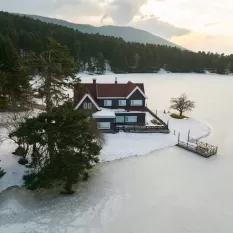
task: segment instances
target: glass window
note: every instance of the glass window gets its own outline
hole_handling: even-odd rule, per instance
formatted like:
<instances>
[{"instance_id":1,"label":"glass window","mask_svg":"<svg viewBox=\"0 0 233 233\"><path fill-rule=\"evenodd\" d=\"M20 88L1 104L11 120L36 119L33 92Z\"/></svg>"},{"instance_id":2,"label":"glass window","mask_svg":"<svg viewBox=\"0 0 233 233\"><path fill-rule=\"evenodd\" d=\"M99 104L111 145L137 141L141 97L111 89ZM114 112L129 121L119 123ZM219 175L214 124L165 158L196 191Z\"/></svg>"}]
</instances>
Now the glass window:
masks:
<instances>
[{"instance_id":1,"label":"glass window","mask_svg":"<svg viewBox=\"0 0 233 233\"><path fill-rule=\"evenodd\" d=\"M112 106L112 100L104 100L104 106Z\"/></svg>"},{"instance_id":2,"label":"glass window","mask_svg":"<svg viewBox=\"0 0 233 233\"><path fill-rule=\"evenodd\" d=\"M131 106L142 106L143 105L143 101L141 100L131 100Z\"/></svg>"},{"instance_id":3,"label":"glass window","mask_svg":"<svg viewBox=\"0 0 233 233\"><path fill-rule=\"evenodd\" d=\"M88 109L92 109L92 103L88 103Z\"/></svg>"},{"instance_id":4,"label":"glass window","mask_svg":"<svg viewBox=\"0 0 233 233\"><path fill-rule=\"evenodd\" d=\"M125 122L132 123L136 123L137 121L137 116L126 116L125 118Z\"/></svg>"},{"instance_id":5,"label":"glass window","mask_svg":"<svg viewBox=\"0 0 233 233\"><path fill-rule=\"evenodd\" d=\"M126 100L119 100L119 106L126 106Z\"/></svg>"},{"instance_id":6,"label":"glass window","mask_svg":"<svg viewBox=\"0 0 233 233\"><path fill-rule=\"evenodd\" d=\"M125 117L123 116L116 116L115 120L116 118L115 122L118 123L124 123Z\"/></svg>"},{"instance_id":7,"label":"glass window","mask_svg":"<svg viewBox=\"0 0 233 233\"><path fill-rule=\"evenodd\" d=\"M110 129L110 122L98 122L98 129Z\"/></svg>"},{"instance_id":8,"label":"glass window","mask_svg":"<svg viewBox=\"0 0 233 233\"><path fill-rule=\"evenodd\" d=\"M83 106L85 110L86 109L88 108L88 104L85 102Z\"/></svg>"}]
</instances>

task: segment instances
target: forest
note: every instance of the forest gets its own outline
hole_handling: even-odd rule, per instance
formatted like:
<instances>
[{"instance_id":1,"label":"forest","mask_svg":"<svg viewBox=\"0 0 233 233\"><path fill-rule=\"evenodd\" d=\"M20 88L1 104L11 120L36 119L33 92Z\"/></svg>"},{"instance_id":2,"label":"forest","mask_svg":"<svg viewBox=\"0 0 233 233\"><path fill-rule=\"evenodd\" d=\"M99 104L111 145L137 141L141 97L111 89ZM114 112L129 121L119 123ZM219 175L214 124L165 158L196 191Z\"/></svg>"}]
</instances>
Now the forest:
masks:
<instances>
[{"instance_id":1,"label":"forest","mask_svg":"<svg viewBox=\"0 0 233 233\"><path fill-rule=\"evenodd\" d=\"M191 72L202 73L206 70L216 73L221 74L229 73L233 72L233 55L227 56L223 54L216 54L209 52L194 52L187 50L182 50L178 48L158 45L125 42L123 39L95 34L86 34L70 28L49 23L45 23L25 16L21 16L4 12L0 12L0 72L5 69L7 65L14 63L18 58L25 56L28 52L32 51L38 54L45 49L47 38L52 38L62 45L66 45L69 49L80 71L84 69L94 73L101 74L106 70L105 61L110 65L113 72L118 73L136 73L157 72L161 67L170 72Z\"/></svg>"}]
</instances>

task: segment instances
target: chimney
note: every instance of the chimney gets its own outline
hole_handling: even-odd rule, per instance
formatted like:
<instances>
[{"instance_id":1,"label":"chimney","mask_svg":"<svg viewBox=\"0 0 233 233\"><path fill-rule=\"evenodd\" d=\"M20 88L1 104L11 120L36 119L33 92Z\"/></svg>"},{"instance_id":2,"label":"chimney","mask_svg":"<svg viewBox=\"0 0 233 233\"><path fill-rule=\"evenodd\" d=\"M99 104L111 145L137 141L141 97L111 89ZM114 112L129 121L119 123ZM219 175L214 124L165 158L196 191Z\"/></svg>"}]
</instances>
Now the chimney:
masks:
<instances>
[{"instance_id":1,"label":"chimney","mask_svg":"<svg viewBox=\"0 0 233 233\"><path fill-rule=\"evenodd\" d=\"M96 79L93 79L93 84L96 85Z\"/></svg>"},{"instance_id":2,"label":"chimney","mask_svg":"<svg viewBox=\"0 0 233 233\"><path fill-rule=\"evenodd\" d=\"M115 77L115 84L119 83L117 81L117 77Z\"/></svg>"}]
</instances>

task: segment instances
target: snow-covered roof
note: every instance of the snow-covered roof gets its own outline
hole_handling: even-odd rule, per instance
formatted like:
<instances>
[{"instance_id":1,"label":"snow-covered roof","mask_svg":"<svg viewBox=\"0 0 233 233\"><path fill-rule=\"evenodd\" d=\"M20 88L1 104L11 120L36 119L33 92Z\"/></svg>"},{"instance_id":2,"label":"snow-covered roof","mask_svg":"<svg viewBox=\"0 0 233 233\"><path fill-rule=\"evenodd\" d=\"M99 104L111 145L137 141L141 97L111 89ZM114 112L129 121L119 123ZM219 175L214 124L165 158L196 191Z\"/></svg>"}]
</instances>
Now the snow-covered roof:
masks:
<instances>
[{"instance_id":1,"label":"snow-covered roof","mask_svg":"<svg viewBox=\"0 0 233 233\"><path fill-rule=\"evenodd\" d=\"M94 119L95 118L115 118L115 113L113 109L100 108L102 109L99 111L98 111L92 115Z\"/></svg>"},{"instance_id":2,"label":"snow-covered roof","mask_svg":"<svg viewBox=\"0 0 233 233\"><path fill-rule=\"evenodd\" d=\"M130 114L141 113L146 113L143 111L127 111L124 109L115 109L99 108L102 110L98 111L92 115L94 119L95 118L114 118L116 117L115 113L126 113L126 112Z\"/></svg>"}]
</instances>

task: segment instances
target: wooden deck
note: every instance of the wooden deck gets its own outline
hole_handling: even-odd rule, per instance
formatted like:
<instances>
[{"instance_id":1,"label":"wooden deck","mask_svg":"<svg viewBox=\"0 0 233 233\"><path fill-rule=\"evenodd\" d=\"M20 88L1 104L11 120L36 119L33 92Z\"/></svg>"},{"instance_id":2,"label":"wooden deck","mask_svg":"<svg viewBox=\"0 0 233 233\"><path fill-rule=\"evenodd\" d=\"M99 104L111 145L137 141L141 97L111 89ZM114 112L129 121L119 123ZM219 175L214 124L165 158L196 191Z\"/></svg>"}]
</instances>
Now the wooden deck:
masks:
<instances>
[{"instance_id":1,"label":"wooden deck","mask_svg":"<svg viewBox=\"0 0 233 233\"><path fill-rule=\"evenodd\" d=\"M218 148L219 147L216 147L207 143L200 142L200 141L196 144L188 142L186 143L182 141L179 141L177 145L179 147L202 156L206 158L208 158L216 154L217 154Z\"/></svg>"}]
</instances>

